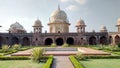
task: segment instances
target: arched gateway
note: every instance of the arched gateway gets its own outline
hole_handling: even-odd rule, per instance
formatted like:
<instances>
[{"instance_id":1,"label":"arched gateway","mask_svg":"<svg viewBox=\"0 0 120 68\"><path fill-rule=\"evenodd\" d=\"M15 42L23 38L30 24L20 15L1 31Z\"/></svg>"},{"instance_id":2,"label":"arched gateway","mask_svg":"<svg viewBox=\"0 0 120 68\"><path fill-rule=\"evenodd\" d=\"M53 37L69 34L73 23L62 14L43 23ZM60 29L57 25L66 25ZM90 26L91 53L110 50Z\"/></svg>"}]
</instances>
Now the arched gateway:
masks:
<instances>
[{"instance_id":1,"label":"arched gateway","mask_svg":"<svg viewBox=\"0 0 120 68\"><path fill-rule=\"evenodd\" d=\"M0 37L0 48L2 45L3 40L1 36Z\"/></svg>"},{"instance_id":2,"label":"arched gateway","mask_svg":"<svg viewBox=\"0 0 120 68\"><path fill-rule=\"evenodd\" d=\"M64 42L62 38L57 38L56 40L56 44L59 45L63 45Z\"/></svg>"},{"instance_id":3,"label":"arched gateway","mask_svg":"<svg viewBox=\"0 0 120 68\"><path fill-rule=\"evenodd\" d=\"M48 39L45 39L45 45L51 45L53 42L54 41L50 38L46 38Z\"/></svg>"},{"instance_id":4,"label":"arched gateway","mask_svg":"<svg viewBox=\"0 0 120 68\"><path fill-rule=\"evenodd\" d=\"M68 37L70 38L67 38L67 44L72 45L74 44L74 39L72 37Z\"/></svg>"},{"instance_id":5,"label":"arched gateway","mask_svg":"<svg viewBox=\"0 0 120 68\"><path fill-rule=\"evenodd\" d=\"M30 41L28 37L24 37L22 40L22 45L30 45Z\"/></svg>"}]
</instances>

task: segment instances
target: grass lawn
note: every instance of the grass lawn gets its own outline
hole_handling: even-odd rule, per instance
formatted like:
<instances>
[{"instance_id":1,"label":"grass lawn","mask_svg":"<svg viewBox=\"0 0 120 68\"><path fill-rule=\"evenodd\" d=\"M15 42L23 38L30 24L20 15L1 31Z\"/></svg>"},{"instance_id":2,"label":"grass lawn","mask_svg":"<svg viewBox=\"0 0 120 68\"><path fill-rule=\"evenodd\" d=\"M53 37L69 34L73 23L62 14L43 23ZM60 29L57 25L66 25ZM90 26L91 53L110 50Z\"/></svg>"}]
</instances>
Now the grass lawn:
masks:
<instances>
[{"instance_id":1,"label":"grass lawn","mask_svg":"<svg viewBox=\"0 0 120 68\"><path fill-rule=\"evenodd\" d=\"M44 63L35 63L31 61L33 60L8 60L4 61L0 61L0 68L42 68Z\"/></svg>"},{"instance_id":2,"label":"grass lawn","mask_svg":"<svg viewBox=\"0 0 120 68\"><path fill-rule=\"evenodd\" d=\"M120 59L90 59L87 61L81 61L81 62L85 67L86 68L119 68L120 66Z\"/></svg>"}]
</instances>

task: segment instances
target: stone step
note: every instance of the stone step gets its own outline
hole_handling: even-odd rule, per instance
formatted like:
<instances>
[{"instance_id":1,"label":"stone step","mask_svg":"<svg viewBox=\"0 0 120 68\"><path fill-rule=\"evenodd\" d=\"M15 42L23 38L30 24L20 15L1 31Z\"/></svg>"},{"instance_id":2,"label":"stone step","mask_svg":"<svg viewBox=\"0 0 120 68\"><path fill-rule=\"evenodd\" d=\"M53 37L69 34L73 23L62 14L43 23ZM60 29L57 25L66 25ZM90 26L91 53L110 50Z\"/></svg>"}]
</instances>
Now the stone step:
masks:
<instances>
[{"instance_id":1,"label":"stone step","mask_svg":"<svg viewBox=\"0 0 120 68\"><path fill-rule=\"evenodd\" d=\"M45 48L45 51L77 51L79 49L75 48Z\"/></svg>"}]
</instances>

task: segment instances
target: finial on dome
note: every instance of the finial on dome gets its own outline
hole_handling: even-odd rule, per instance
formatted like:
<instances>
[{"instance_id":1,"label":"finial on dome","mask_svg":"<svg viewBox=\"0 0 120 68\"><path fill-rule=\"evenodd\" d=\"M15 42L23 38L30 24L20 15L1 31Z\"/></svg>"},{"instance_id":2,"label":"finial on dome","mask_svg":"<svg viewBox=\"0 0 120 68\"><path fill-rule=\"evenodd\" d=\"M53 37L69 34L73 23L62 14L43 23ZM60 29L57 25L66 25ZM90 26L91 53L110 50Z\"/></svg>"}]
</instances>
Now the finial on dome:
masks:
<instances>
[{"instance_id":1,"label":"finial on dome","mask_svg":"<svg viewBox=\"0 0 120 68\"><path fill-rule=\"evenodd\" d=\"M58 4L58 10L60 10L60 4Z\"/></svg>"}]
</instances>

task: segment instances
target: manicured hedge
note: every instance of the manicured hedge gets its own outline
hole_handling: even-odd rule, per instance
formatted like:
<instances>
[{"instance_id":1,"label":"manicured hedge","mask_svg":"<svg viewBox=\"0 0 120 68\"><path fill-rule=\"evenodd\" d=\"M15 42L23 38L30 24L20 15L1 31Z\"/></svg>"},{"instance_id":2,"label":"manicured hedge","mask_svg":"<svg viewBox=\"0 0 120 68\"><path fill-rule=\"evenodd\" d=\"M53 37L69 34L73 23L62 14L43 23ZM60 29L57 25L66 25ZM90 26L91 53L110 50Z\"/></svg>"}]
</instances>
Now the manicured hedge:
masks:
<instances>
[{"instance_id":1,"label":"manicured hedge","mask_svg":"<svg viewBox=\"0 0 120 68\"><path fill-rule=\"evenodd\" d=\"M44 64L43 68L51 68L53 60L53 56L49 56L51 57L48 57L48 59L46 63Z\"/></svg>"},{"instance_id":2,"label":"manicured hedge","mask_svg":"<svg viewBox=\"0 0 120 68\"><path fill-rule=\"evenodd\" d=\"M30 60L30 57L24 56L0 56L0 60Z\"/></svg>"},{"instance_id":3,"label":"manicured hedge","mask_svg":"<svg viewBox=\"0 0 120 68\"><path fill-rule=\"evenodd\" d=\"M84 67L74 56L70 56L69 58L74 66L76 68L84 68Z\"/></svg>"},{"instance_id":4,"label":"manicured hedge","mask_svg":"<svg viewBox=\"0 0 120 68\"><path fill-rule=\"evenodd\" d=\"M115 56L109 55L111 56L107 55L109 56L85 56L86 59L120 59L120 56Z\"/></svg>"}]
</instances>

